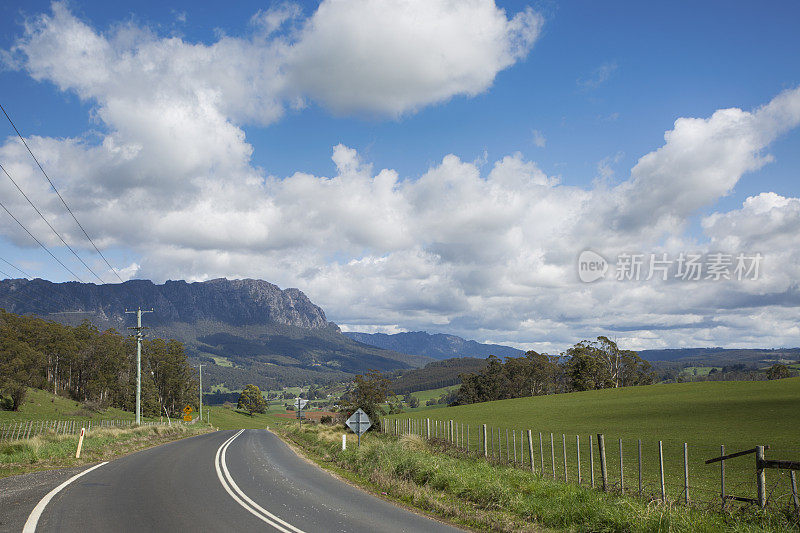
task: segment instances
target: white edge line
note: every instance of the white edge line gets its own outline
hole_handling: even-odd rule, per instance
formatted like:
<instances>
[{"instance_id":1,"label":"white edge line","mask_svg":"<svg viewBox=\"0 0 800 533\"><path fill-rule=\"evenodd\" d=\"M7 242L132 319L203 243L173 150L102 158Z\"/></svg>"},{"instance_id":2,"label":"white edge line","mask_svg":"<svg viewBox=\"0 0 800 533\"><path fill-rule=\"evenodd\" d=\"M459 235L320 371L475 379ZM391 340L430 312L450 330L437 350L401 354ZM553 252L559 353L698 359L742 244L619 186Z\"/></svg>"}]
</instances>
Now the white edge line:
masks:
<instances>
[{"instance_id":1,"label":"white edge line","mask_svg":"<svg viewBox=\"0 0 800 533\"><path fill-rule=\"evenodd\" d=\"M227 449L233 441L245 431L241 430L231 437L220 446L215 457L215 466L218 477L223 487L233 499L252 514L280 531L287 533L304 533L303 531L288 523L266 510L251 499L242 491L234 481L232 476L228 470L226 462L226 455ZM288 530L281 526L285 526Z\"/></svg>"},{"instance_id":2,"label":"white edge line","mask_svg":"<svg viewBox=\"0 0 800 533\"><path fill-rule=\"evenodd\" d=\"M57 493L76 480L86 474L108 463L108 461L105 461L81 472L73 476L52 490L38 503L29 516L22 530L23 533L35 533L36 528L41 515L48 504Z\"/></svg>"}]
</instances>

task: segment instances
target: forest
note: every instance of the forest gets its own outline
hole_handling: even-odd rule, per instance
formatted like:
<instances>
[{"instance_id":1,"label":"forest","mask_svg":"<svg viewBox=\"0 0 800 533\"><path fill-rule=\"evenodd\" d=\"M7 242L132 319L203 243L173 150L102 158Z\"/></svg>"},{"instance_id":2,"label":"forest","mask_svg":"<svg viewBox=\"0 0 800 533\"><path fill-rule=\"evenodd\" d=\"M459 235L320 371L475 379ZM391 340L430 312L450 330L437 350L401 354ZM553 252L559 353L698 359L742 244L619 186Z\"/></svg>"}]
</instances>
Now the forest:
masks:
<instances>
[{"instance_id":1,"label":"forest","mask_svg":"<svg viewBox=\"0 0 800 533\"><path fill-rule=\"evenodd\" d=\"M87 321L78 326L68 326L34 317L13 314L0 309L0 409L17 410L24 400L28 387L40 388L97 407L115 407L132 411L135 407L136 375L136 341L129 336L121 334L112 329L101 332ZM142 412L144 416L157 416L165 412L172 416L178 414L187 403L197 407L198 387L194 369L189 366L183 344L175 340L144 339L142 351Z\"/></svg>"},{"instance_id":2,"label":"forest","mask_svg":"<svg viewBox=\"0 0 800 533\"><path fill-rule=\"evenodd\" d=\"M459 405L504 399L598 389L650 384L654 382L655 376L650 364L639 357L636 352L629 350L620 350L616 343L602 336L595 341L582 340L559 356L553 356L530 351L522 357L506 358L504 362L493 356L489 357L486 367L480 372L462 375L462 385L454 397L454 403Z\"/></svg>"},{"instance_id":3,"label":"forest","mask_svg":"<svg viewBox=\"0 0 800 533\"><path fill-rule=\"evenodd\" d=\"M461 375L481 371L487 366L487 360L469 357L453 358L429 363L423 368L397 372L394 376L390 376L391 381L390 390L396 394L405 394L413 392L450 386L461 383Z\"/></svg>"}]
</instances>

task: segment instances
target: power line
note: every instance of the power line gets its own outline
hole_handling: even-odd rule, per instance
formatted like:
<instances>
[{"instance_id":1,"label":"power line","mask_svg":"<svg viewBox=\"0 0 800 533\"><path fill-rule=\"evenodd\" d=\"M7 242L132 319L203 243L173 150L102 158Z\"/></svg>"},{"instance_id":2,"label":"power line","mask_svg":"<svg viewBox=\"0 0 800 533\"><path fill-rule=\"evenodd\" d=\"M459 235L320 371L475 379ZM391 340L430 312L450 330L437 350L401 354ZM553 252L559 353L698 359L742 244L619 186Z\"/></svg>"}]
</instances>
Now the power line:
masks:
<instances>
[{"instance_id":1,"label":"power line","mask_svg":"<svg viewBox=\"0 0 800 533\"><path fill-rule=\"evenodd\" d=\"M81 283L84 283L82 279L70 269L60 260L40 241L10 212L2 202L0 202L0 206L20 225L31 238L35 241L54 259L66 270Z\"/></svg>"},{"instance_id":2,"label":"power line","mask_svg":"<svg viewBox=\"0 0 800 533\"><path fill-rule=\"evenodd\" d=\"M65 201L52 181L35 156L12 120L2 105L0 103L0 108L8 120L14 130L43 174L46 178L66 209L70 214L94 248L96 251L119 280L122 284L123 281L116 270L109 262L95 244L70 208Z\"/></svg>"},{"instance_id":3,"label":"power line","mask_svg":"<svg viewBox=\"0 0 800 533\"><path fill-rule=\"evenodd\" d=\"M31 278L34 276L32 276L13 264L6 260L0 257L0 261L1 261L5 263L21 273L27 278Z\"/></svg>"},{"instance_id":4,"label":"power line","mask_svg":"<svg viewBox=\"0 0 800 533\"><path fill-rule=\"evenodd\" d=\"M75 251L49 222L26 194L3 166L1 163L0 168L37 213L52 231L79 261L99 280L101 284L106 283Z\"/></svg>"}]
</instances>

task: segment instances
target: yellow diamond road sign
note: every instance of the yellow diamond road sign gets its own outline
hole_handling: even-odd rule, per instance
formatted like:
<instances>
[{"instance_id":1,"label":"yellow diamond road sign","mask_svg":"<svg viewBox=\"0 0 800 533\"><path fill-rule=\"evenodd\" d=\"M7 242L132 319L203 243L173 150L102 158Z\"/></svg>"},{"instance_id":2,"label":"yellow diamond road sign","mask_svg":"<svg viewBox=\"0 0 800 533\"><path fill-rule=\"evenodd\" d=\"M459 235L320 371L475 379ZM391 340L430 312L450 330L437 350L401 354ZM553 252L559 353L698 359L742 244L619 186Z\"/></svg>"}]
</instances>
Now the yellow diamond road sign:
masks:
<instances>
[{"instance_id":1,"label":"yellow diamond road sign","mask_svg":"<svg viewBox=\"0 0 800 533\"><path fill-rule=\"evenodd\" d=\"M183 410L184 415L183 420L187 422L192 420L192 418L191 414L193 410L193 409L190 405L186 405L186 406Z\"/></svg>"}]
</instances>

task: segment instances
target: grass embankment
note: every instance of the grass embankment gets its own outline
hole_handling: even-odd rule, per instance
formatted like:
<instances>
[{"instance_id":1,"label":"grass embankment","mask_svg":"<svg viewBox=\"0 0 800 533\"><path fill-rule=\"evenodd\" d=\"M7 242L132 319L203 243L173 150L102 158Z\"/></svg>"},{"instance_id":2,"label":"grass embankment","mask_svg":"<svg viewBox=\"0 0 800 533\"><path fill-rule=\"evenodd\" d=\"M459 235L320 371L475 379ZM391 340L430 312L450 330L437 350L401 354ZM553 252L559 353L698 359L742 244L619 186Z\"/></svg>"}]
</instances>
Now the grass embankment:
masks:
<instances>
[{"instance_id":1,"label":"grass embankment","mask_svg":"<svg viewBox=\"0 0 800 533\"><path fill-rule=\"evenodd\" d=\"M720 455L720 445L724 444L727 453L750 449L757 445L770 445L766 458L800 461L800 444L797 429L800 425L800 377L780 380L755 382L709 382L657 385L513 399L418 412L403 413L396 417L452 421L470 426L470 449L477 450L480 425L485 424L494 429L494 451L498 446L498 429L505 458L505 430L533 430L536 467L540 469L539 431L543 434L544 470L552 477L550 433L555 433L555 468L558 479L564 479L562 433L566 435L569 480L576 481L576 435L580 435L583 481L590 480L588 438L602 432L605 436L611 483L619 484L619 439L623 440L624 475L626 490L638 490L638 438L642 443L644 491L650 495L661 495L658 480L658 440L663 441L666 481L668 497L677 501L683 498L683 442L689 445L690 497L695 500L710 501L719 499L719 464L706 465L705 460ZM726 493L755 498L755 472L753 455L726 461ZM767 470L767 485L772 499L787 504L788 478L786 472ZM595 475L599 477L599 462L595 438ZM521 445L517 432L517 449Z\"/></svg>"},{"instance_id":2,"label":"grass embankment","mask_svg":"<svg viewBox=\"0 0 800 533\"><path fill-rule=\"evenodd\" d=\"M84 439L80 460L75 458L78 440L78 435L60 435L50 432L28 439L0 443L0 477L26 473L33 471L76 466L114 459L119 456L175 440L211 431L207 425L188 425L174 424L170 426L144 426L128 428L111 428L93 429Z\"/></svg>"},{"instance_id":3,"label":"grass embankment","mask_svg":"<svg viewBox=\"0 0 800 533\"><path fill-rule=\"evenodd\" d=\"M263 429L275 423L279 418L269 413L263 414L255 413L251 416L246 412L223 406L211 406L211 423L215 428L223 430L240 429ZM280 412L284 412L282 408Z\"/></svg>"},{"instance_id":4,"label":"grass embankment","mask_svg":"<svg viewBox=\"0 0 800 533\"><path fill-rule=\"evenodd\" d=\"M110 408L95 410L88 408L83 404L44 390L29 388L24 401L18 411L0 411L0 423L34 420L62 420L85 419L110 419L125 420L134 418L134 413L115 408Z\"/></svg>"},{"instance_id":5,"label":"grass embankment","mask_svg":"<svg viewBox=\"0 0 800 533\"><path fill-rule=\"evenodd\" d=\"M398 439L380 434L369 434L362 438L362 447L355 447L355 435L349 435L347 451L341 451L342 428L316 425L303 426L302 430L291 424L279 424L278 431L305 451L312 459L352 481L389 498L469 528L485 531L540 531L546 528L577 531L748 531L784 531L794 527L784 515L767 515L752 511L723 514L606 493L581 486L554 481L515 467L491 464L481 458L449 446L443 441L425 442L414 435Z\"/></svg>"}]
</instances>

